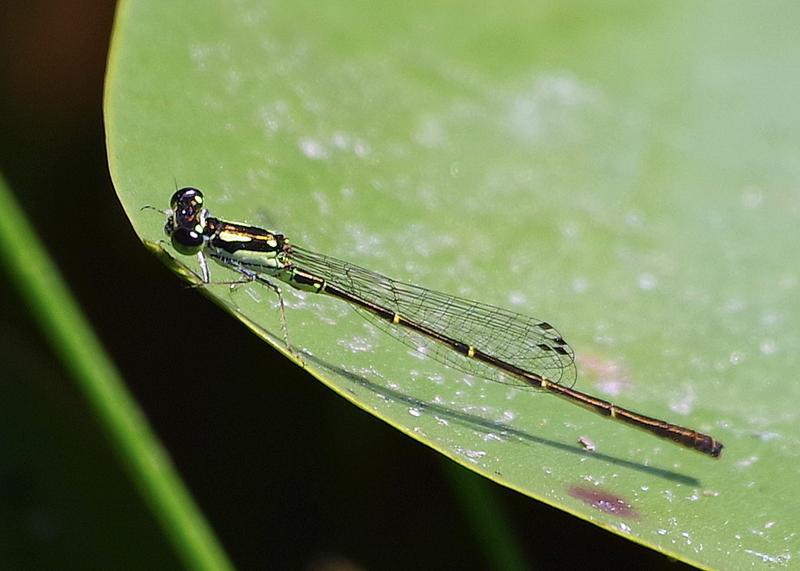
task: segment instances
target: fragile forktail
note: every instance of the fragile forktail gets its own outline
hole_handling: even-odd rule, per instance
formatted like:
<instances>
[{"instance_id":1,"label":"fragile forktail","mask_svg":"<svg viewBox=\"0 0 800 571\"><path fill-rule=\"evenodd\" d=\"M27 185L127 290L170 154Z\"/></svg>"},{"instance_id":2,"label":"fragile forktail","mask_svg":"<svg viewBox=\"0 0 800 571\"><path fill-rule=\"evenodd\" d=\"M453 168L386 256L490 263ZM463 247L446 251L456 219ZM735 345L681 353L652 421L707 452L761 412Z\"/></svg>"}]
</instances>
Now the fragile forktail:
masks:
<instances>
[{"instance_id":1,"label":"fragile forktail","mask_svg":"<svg viewBox=\"0 0 800 571\"><path fill-rule=\"evenodd\" d=\"M206 256L241 275L244 281L257 281L279 294L283 321L283 303L279 288L268 278L275 278L299 290L330 295L348 302L394 336L406 341L410 332L443 350L430 352L433 357L447 365L474 375L502 382L541 389L599 414L647 431L713 457L720 456L723 444L706 434L626 409L571 388L576 375L574 352L554 327L546 322L497 307L456 297L392 279L350 263L316 253L290 243L283 234L214 217L205 209L202 191L186 186L172 195L164 229L176 251L183 255L197 255L203 283L211 283Z\"/></svg>"}]
</instances>

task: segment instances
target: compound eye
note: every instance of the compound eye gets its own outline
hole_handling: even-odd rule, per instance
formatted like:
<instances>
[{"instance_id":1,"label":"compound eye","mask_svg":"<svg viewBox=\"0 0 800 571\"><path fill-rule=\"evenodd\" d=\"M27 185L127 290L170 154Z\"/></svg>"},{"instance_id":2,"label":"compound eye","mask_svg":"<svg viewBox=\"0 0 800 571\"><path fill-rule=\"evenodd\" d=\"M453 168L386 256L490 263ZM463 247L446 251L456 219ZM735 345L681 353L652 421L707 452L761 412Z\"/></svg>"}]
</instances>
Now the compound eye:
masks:
<instances>
[{"instance_id":1,"label":"compound eye","mask_svg":"<svg viewBox=\"0 0 800 571\"><path fill-rule=\"evenodd\" d=\"M195 231L185 228L176 228L171 235L171 242L176 251L184 255L192 255L197 253L202 249L204 241L203 236Z\"/></svg>"},{"instance_id":2,"label":"compound eye","mask_svg":"<svg viewBox=\"0 0 800 571\"><path fill-rule=\"evenodd\" d=\"M202 205L203 199L203 195L201 191L192 187L185 187L176 191L170 199L171 208L174 210L190 208L188 209L194 209Z\"/></svg>"}]
</instances>

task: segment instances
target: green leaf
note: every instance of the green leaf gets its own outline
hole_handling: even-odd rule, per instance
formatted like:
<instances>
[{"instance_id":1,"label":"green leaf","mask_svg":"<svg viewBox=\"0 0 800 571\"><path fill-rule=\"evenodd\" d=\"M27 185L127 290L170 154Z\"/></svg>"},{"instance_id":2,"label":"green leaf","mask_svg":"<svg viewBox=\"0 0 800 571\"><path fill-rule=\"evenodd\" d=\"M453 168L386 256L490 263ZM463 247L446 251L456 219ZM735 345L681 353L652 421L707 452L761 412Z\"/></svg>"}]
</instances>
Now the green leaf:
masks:
<instances>
[{"instance_id":1,"label":"green leaf","mask_svg":"<svg viewBox=\"0 0 800 571\"><path fill-rule=\"evenodd\" d=\"M293 242L420 285L535 315L555 323L579 355L579 388L636 410L711 433L727 446L719 462L586 412L556 398L475 379L416 356L336 300L284 290L290 339L310 372L349 400L477 473L682 560L704 566L733 567L786 564L798 553L797 383L793 382L800 338L790 316L798 314L799 259L796 246L799 209L796 188L800 82L796 73L795 5L773 13L756 6L681 2L666 5L510 2L492 8L459 4L327 2L141 3L121 4L109 67L106 108L109 159L116 188L136 230L168 264L198 270L192 259L177 260L163 241L163 217L142 205L164 208L175 186L198 186L214 215L280 230ZM284 352L276 297L254 283L232 290L221 284L203 290ZM236 278L223 268L211 267L215 281ZM582 436L598 448L590 453L577 443Z\"/></svg>"}]
</instances>

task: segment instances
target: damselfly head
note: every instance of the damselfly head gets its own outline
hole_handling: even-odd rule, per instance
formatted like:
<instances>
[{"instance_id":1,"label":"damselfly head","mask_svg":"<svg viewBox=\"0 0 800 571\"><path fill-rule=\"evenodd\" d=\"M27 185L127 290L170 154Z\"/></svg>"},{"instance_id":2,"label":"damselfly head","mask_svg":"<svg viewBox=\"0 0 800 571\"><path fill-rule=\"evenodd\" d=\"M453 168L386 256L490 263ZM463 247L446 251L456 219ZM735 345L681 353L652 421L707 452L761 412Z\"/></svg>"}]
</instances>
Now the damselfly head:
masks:
<instances>
[{"instance_id":1,"label":"damselfly head","mask_svg":"<svg viewBox=\"0 0 800 571\"><path fill-rule=\"evenodd\" d=\"M172 196L170 200L170 206L175 216L181 218L193 220L203 208L204 197L201 191L192 187L185 187L176 191Z\"/></svg>"},{"instance_id":2,"label":"damselfly head","mask_svg":"<svg viewBox=\"0 0 800 571\"><path fill-rule=\"evenodd\" d=\"M204 247L204 232L206 223L205 219L207 211L203 206L203 195L201 191L192 187L186 187L176 191L170 199L170 208L164 230L169 237L175 250L184 255L192 255L197 253Z\"/></svg>"}]
</instances>

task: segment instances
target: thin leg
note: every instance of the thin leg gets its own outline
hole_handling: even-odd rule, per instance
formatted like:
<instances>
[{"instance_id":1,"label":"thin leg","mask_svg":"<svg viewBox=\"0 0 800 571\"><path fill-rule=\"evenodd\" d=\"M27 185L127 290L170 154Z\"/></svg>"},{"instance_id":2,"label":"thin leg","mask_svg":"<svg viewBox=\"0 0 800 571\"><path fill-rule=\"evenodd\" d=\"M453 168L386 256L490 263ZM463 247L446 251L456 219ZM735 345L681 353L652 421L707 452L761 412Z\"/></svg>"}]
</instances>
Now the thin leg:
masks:
<instances>
[{"instance_id":1,"label":"thin leg","mask_svg":"<svg viewBox=\"0 0 800 571\"><path fill-rule=\"evenodd\" d=\"M263 277L255 274L254 279L263 285L264 285L276 293L279 301L279 308L283 339L286 346L302 363L302 359L300 356L293 348L289 342L288 329L285 311L285 305L283 296L280 287Z\"/></svg>"},{"instance_id":2,"label":"thin leg","mask_svg":"<svg viewBox=\"0 0 800 571\"><path fill-rule=\"evenodd\" d=\"M207 260L203 253L199 252L197 255L197 260L200 267L201 273L199 277L202 283L200 284L189 284L189 287L196 288L205 287L209 285L230 285L232 290L235 286L250 283L255 280L255 277L242 269L238 268L244 277L242 279L231 281L211 281Z\"/></svg>"},{"instance_id":3,"label":"thin leg","mask_svg":"<svg viewBox=\"0 0 800 571\"><path fill-rule=\"evenodd\" d=\"M294 349L289 340L288 328L285 310L285 304L281 289L266 277L232 262L226 259L225 265L234 269L242 275L243 279L232 282L213 282L216 283L228 283L232 288L238 285L255 281L265 286L273 291L277 295L279 302L279 310L283 341L286 347L300 362L305 367L305 363L300 354ZM204 257L201 264L205 264L204 271L209 272ZM202 255L201 252L198 256Z\"/></svg>"},{"instance_id":4,"label":"thin leg","mask_svg":"<svg viewBox=\"0 0 800 571\"><path fill-rule=\"evenodd\" d=\"M201 269L201 274L202 280L204 284L210 284L210 273L208 267L207 261L202 251L197 254L198 263Z\"/></svg>"}]
</instances>

